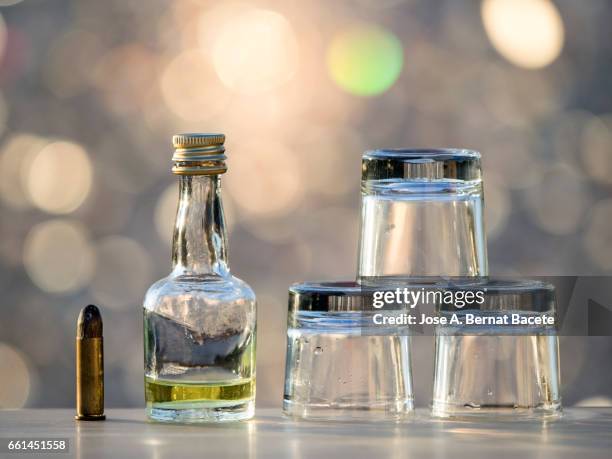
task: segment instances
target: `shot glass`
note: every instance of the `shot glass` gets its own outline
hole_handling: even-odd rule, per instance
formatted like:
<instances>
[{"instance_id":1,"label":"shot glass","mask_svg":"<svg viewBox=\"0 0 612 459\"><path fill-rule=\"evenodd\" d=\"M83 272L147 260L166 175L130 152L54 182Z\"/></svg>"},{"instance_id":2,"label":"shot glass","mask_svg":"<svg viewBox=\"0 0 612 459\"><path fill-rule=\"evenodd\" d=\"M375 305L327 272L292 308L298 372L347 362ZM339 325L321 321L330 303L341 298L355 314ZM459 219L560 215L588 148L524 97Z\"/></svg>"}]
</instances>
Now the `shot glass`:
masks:
<instances>
[{"instance_id":1,"label":"shot glass","mask_svg":"<svg viewBox=\"0 0 612 459\"><path fill-rule=\"evenodd\" d=\"M482 276L487 274L486 241L483 220L483 192L479 152L460 149L402 149L398 150L378 150L366 152L362 159L362 193L361 230L358 271L360 282L366 284L389 281L394 282L407 278L436 276Z\"/></svg>"},{"instance_id":2,"label":"shot glass","mask_svg":"<svg viewBox=\"0 0 612 459\"><path fill-rule=\"evenodd\" d=\"M539 418L560 415L561 408L558 339L555 326L550 324L551 317L556 321L555 289L552 285L536 281L513 281L488 279L461 283L446 288L453 292L463 291L462 298L466 298L466 292L472 292L472 297L479 292L484 294L482 304L472 304L459 308L454 305L440 305L439 314L449 319L455 314L461 323L457 325L439 325L436 329L436 341L432 411L433 417L448 418L485 417L506 418Z\"/></svg>"},{"instance_id":3,"label":"shot glass","mask_svg":"<svg viewBox=\"0 0 612 459\"><path fill-rule=\"evenodd\" d=\"M293 285L289 291L289 306L285 379L283 410L285 415L296 418L338 420L400 420L409 416L413 409L413 400L409 337L398 329L388 329L374 325L368 297L361 286L354 282L306 283Z\"/></svg>"}]
</instances>

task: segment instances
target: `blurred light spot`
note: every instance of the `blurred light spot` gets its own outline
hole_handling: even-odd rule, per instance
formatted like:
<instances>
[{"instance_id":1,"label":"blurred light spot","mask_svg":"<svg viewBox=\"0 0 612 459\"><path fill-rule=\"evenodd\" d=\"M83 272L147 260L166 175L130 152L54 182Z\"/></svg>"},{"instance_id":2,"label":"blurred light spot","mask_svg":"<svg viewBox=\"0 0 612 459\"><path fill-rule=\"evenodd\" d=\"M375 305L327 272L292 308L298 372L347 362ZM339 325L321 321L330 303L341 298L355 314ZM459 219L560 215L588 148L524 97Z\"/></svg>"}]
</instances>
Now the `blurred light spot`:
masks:
<instances>
[{"instance_id":1,"label":"blurred light spot","mask_svg":"<svg viewBox=\"0 0 612 459\"><path fill-rule=\"evenodd\" d=\"M579 407L612 407L612 398L608 397L601 395L603 396L598 396L590 397L583 399L577 402L574 406Z\"/></svg>"},{"instance_id":2,"label":"blurred light spot","mask_svg":"<svg viewBox=\"0 0 612 459\"><path fill-rule=\"evenodd\" d=\"M43 138L27 134L14 134L5 142L0 151L0 198L6 203L14 208L21 209L28 207L30 203L27 195L27 191L23 186L21 178L23 170L28 170L34 156L43 148L45 141Z\"/></svg>"},{"instance_id":3,"label":"blurred light spot","mask_svg":"<svg viewBox=\"0 0 612 459\"><path fill-rule=\"evenodd\" d=\"M208 15L212 11L217 11L219 3L225 5L228 0L206 5L201 1L181 0L168 3L168 6L162 14L160 19L155 24L156 29L157 41L164 49L173 50L182 50L194 48L197 44L201 28L200 27L201 20L204 15ZM155 14L159 16L159 10L152 10ZM213 21L209 26L216 25Z\"/></svg>"},{"instance_id":4,"label":"blurred light spot","mask_svg":"<svg viewBox=\"0 0 612 459\"><path fill-rule=\"evenodd\" d=\"M612 117L604 118L597 118L593 117L587 124L582 134L581 152L585 168L590 177L599 182L607 184L612 184Z\"/></svg>"},{"instance_id":5,"label":"blurred light spot","mask_svg":"<svg viewBox=\"0 0 612 459\"><path fill-rule=\"evenodd\" d=\"M542 229L549 233L557 235L564 235L574 233L577 229L583 215L585 205L587 200L586 191L580 176L569 166L561 164L552 167L543 174L537 184L526 191L526 199L531 218Z\"/></svg>"},{"instance_id":6,"label":"blurred light spot","mask_svg":"<svg viewBox=\"0 0 612 459\"><path fill-rule=\"evenodd\" d=\"M14 5L24 0L0 0L0 7L9 6Z\"/></svg>"},{"instance_id":7,"label":"blurred light spot","mask_svg":"<svg viewBox=\"0 0 612 459\"><path fill-rule=\"evenodd\" d=\"M512 206L511 199L509 193L503 185L503 182L491 174L487 174L485 208L485 226L488 240L493 240L504 230L510 214Z\"/></svg>"},{"instance_id":8,"label":"blurred light spot","mask_svg":"<svg viewBox=\"0 0 612 459\"><path fill-rule=\"evenodd\" d=\"M30 198L35 205L46 212L58 214L70 213L79 207L86 199L90 191L92 183L92 167L87 153L81 146L74 143L62 141L48 144L34 157L27 174L27 186Z\"/></svg>"},{"instance_id":9,"label":"blurred light spot","mask_svg":"<svg viewBox=\"0 0 612 459\"><path fill-rule=\"evenodd\" d=\"M299 81L296 79L273 90L249 95L240 94L232 98L230 104L223 114L214 121L223 127L224 132L239 132L241 136L246 131L276 130L281 126L285 126L289 120L299 119L303 120L304 115L316 106L317 102L313 92L320 90L315 84L304 85L302 76ZM329 106L334 102L325 105L331 111L338 108ZM251 123L244 123L243 119L250 119ZM240 112L240 117L235 115ZM321 96L318 91L317 97Z\"/></svg>"},{"instance_id":10,"label":"blurred light spot","mask_svg":"<svg viewBox=\"0 0 612 459\"><path fill-rule=\"evenodd\" d=\"M24 265L32 281L42 290L54 293L63 293L75 291L87 284L91 277L94 263L94 257L85 228L82 224L76 221L56 219L37 224L29 233L24 244Z\"/></svg>"},{"instance_id":11,"label":"blurred light spot","mask_svg":"<svg viewBox=\"0 0 612 459\"><path fill-rule=\"evenodd\" d=\"M227 189L234 201L242 210L241 216L248 217L272 217L284 214L297 206L303 197L304 189L300 164L294 153L283 145L271 141L263 143L254 143L239 147L240 157L234 161L230 160L229 172L226 179Z\"/></svg>"},{"instance_id":12,"label":"blurred light spot","mask_svg":"<svg viewBox=\"0 0 612 459\"><path fill-rule=\"evenodd\" d=\"M481 7L481 14L486 32L492 44L500 54L515 65L526 68L542 68L553 62L559 55L562 49L564 40L564 25L558 10L550 0L483 0Z\"/></svg>"},{"instance_id":13,"label":"blurred light spot","mask_svg":"<svg viewBox=\"0 0 612 459\"><path fill-rule=\"evenodd\" d=\"M22 408L26 403L29 396L32 383L26 357L20 351L5 343L0 342L0 377L3 381L0 385L0 409L11 409Z\"/></svg>"},{"instance_id":14,"label":"blurred light spot","mask_svg":"<svg viewBox=\"0 0 612 459\"><path fill-rule=\"evenodd\" d=\"M593 207L583 241L586 250L590 258L601 268L608 270L612 270L612 232L610 228L612 221L612 199L608 199L599 202Z\"/></svg>"},{"instance_id":15,"label":"blurred light spot","mask_svg":"<svg viewBox=\"0 0 612 459\"><path fill-rule=\"evenodd\" d=\"M237 1L216 2L215 8L200 9L201 13L198 19L198 28L197 32L199 44L202 50L210 50L212 46L218 38L222 30L231 20L248 11L256 10L256 8L248 3ZM192 16L196 13L193 8L180 6L180 2L175 2L175 10L181 9L184 11L174 11L175 25L180 26L189 20L188 16Z\"/></svg>"},{"instance_id":16,"label":"blurred light spot","mask_svg":"<svg viewBox=\"0 0 612 459\"><path fill-rule=\"evenodd\" d=\"M140 304L143 298L144 293L151 281L152 270L150 257L141 245L134 240L121 236L110 236L96 243L96 270L90 289L93 296L103 306L118 308Z\"/></svg>"},{"instance_id":17,"label":"blurred light spot","mask_svg":"<svg viewBox=\"0 0 612 459\"><path fill-rule=\"evenodd\" d=\"M357 24L342 31L334 37L327 54L327 63L331 77L338 86L350 93L363 96L377 95L384 92L392 86L399 77L403 64L403 51L401 43L397 37L390 32L376 25L370 24Z\"/></svg>"},{"instance_id":18,"label":"blurred light spot","mask_svg":"<svg viewBox=\"0 0 612 459\"><path fill-rule=\"evenodd\" d=\"M248 8L229 19L222 27L214 43L212 55L215 69L222 82L230 89L249 94L270 90L290 80L296 72L298 60L298 48L294 32L288 21L277 12L259 9Z\"/></svg>"},{"instance_id":19,"label":"blurred light spot","mask_svg":"<svg viewBox=\"0 0 612 459\"><path fill-rule=\"evenodd\" d=\"M166 104L173 113L188 121L201 121L215 116L227 106L228 100L228 95L218 80L211 65L204 53L196 50L184 51L165 68L160 82L163 97Z\"/></svg>"}]
</instances>

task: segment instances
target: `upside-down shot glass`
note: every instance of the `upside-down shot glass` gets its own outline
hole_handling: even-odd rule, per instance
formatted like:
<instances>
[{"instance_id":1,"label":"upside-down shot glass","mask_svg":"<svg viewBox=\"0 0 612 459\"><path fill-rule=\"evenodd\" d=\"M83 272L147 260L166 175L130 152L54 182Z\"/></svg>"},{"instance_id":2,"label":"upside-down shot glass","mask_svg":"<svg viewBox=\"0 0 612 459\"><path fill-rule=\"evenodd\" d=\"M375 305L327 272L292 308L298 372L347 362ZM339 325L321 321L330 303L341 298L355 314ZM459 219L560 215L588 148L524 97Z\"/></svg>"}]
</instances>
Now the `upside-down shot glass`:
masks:
<instances>
[{"instance_id":1,"label":"upside-down shot glass","mask_svg":"<svg viewBox=\"0 0 612 459\"><path fill-rule=\"evenodd\" d=\"M492 417L510 419L556 417L561 411L558 341L555 325L550 325L550 318L555 319L556 307L554 286L536 281L481 280L461 283L446 288L450 291L484 293L484 301L480 304L473 304L459 309L452 304L439 306L439 315L449 318L455 313L461 321L461 325L439 325L436 329L436 346L432 416L444 418ZM508 324L501 324L504 319Z\"/></svg>"},{"instance_id":2,"label":"upside-down shot glass","mask_svg":"<svg viewBox=\"0 0 612 459\"><path fill-rule=\"evenodd\" d=\"M284 414L292 418L322 420L398 421L408 417L413 410L413 400L410 356L406 331L375 326L372 321L371 297L357 282L326 282L322 283L305 283L293 285L289 291L289 304L285 382L283 409Z\"/></svg>"},{"instance_id":3,"label":"upside-down shot glass","mask_svg":"<svg viewBox=\"0 0 612 459\"><path fill-rule=\"evenodd\" d=\"M482 276L487 274L486 244L483 219L483 192L480 159L480 154L474 151L458 149L399 149L395 150L377 150L366 152L362 159L362 187L361 233L358 268L358 277L362 283L377 285L381 282L393 282L407 278L431 276Z\"/></svg>"}]
</instances>

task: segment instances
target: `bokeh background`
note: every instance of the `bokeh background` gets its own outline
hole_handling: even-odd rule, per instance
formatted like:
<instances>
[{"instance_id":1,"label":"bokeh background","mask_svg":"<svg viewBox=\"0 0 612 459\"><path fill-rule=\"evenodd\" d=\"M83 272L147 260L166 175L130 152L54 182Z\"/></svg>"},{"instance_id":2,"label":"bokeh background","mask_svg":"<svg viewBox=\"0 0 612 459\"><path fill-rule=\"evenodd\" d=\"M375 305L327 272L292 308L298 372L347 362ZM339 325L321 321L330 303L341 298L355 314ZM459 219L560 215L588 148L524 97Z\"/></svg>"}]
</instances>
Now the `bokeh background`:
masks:
<instances>
[{"instance_id":1,"label":"bokeh background","mask_svg":"<svg viewBox=\"0 0 612 459\"><path fill-rule=\"evenodd\" d=\"M612 3L605 0L374 0L230 2L186 0L0 0L0 407L60 407L74 404L74 331L78 309L91 302L101 305L105 321L107 406L143 405L141 300L148 285L169 272L171 234L177 198L177 182L170 172L171 135L178 132L224 132L228 139L229 173L223 178L232 271L253 286L259 297L258 404L278 406L282 397L287 286L305 280L352 278L355 273L359 208L360 154L371 147L466 147L483 152L490 265L491 273L531 275L598 275L612 273L612 41L610 37ZM566 405L612 403L611 339L561 337L563 394ZM415 339L415 387L418 406L429 404L434 344L430 336Z\"/></svg>"}]
</instances>

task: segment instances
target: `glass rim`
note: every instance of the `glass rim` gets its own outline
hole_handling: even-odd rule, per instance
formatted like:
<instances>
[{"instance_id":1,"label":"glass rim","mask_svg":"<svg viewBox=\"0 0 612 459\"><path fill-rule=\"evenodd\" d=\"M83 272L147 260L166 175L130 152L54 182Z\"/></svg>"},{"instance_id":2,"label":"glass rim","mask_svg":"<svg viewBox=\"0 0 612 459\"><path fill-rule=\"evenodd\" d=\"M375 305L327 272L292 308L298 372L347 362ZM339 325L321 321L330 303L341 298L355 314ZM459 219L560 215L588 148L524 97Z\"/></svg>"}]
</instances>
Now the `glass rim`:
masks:
<instances>
[{"instance_id":1,"label":"glass rim","mask_svg":"<svg viewBox=\"0 0 612 459\"><path fill-rule=\"evenodd\" d=\"M441 277L433 276L429 279L419 278L398 280L395 284L364 284L353 281L309 282L297 283L289 286L289 311L319 311L354 312L368 310L372 294L377 291L392 291L398 288L438 290L446 291L483 292L483 304L465 310L476 309L542 311L556 309L556 293L554 285L539 280L519 278L511 279L500 277ZM447 305L440 305L442 310L453 309Z\"/></svg>"},{"instance_id":2,"label":"glass rim","mask_svg":"<svg viewBox=\"0 0 612 459\"><path fill-rule=\"evenodd\" d=\"M417 160L419 159L430 160L461 159L461 158L470 159L481 159L481 153L475 150L458 148L384 148L368 150L363 154L363 159Z\"/></svg>"},{"instance_id":3,"label":"glass rim","mask_svg":"<svg viewBox=\"0 0 612 459\"><path fill-rule=\"evenodd\" d=\"M348 311L358 311L363 309L364 287L356 281L324 281L322 282L308 282L296 283L290 286L289 291L288 309L295 312L300 311Z\"/></svg>"},{"instance_id":4,"label":"glass rim","mask_svg":"<svg viewBox=\"0 0 612 459\"><path fill-rule=\"evenodd\" d=\"M443 148L439 149L425 148L420 149L407 148L403 149L379 149L366 151L362 157L362 181L376 181L393 179L397 180L412 181L426 180L430 181L449 180L468 181L481 180L481 154L474 150L454 148Z\"/></svg>"}]
</instances>

